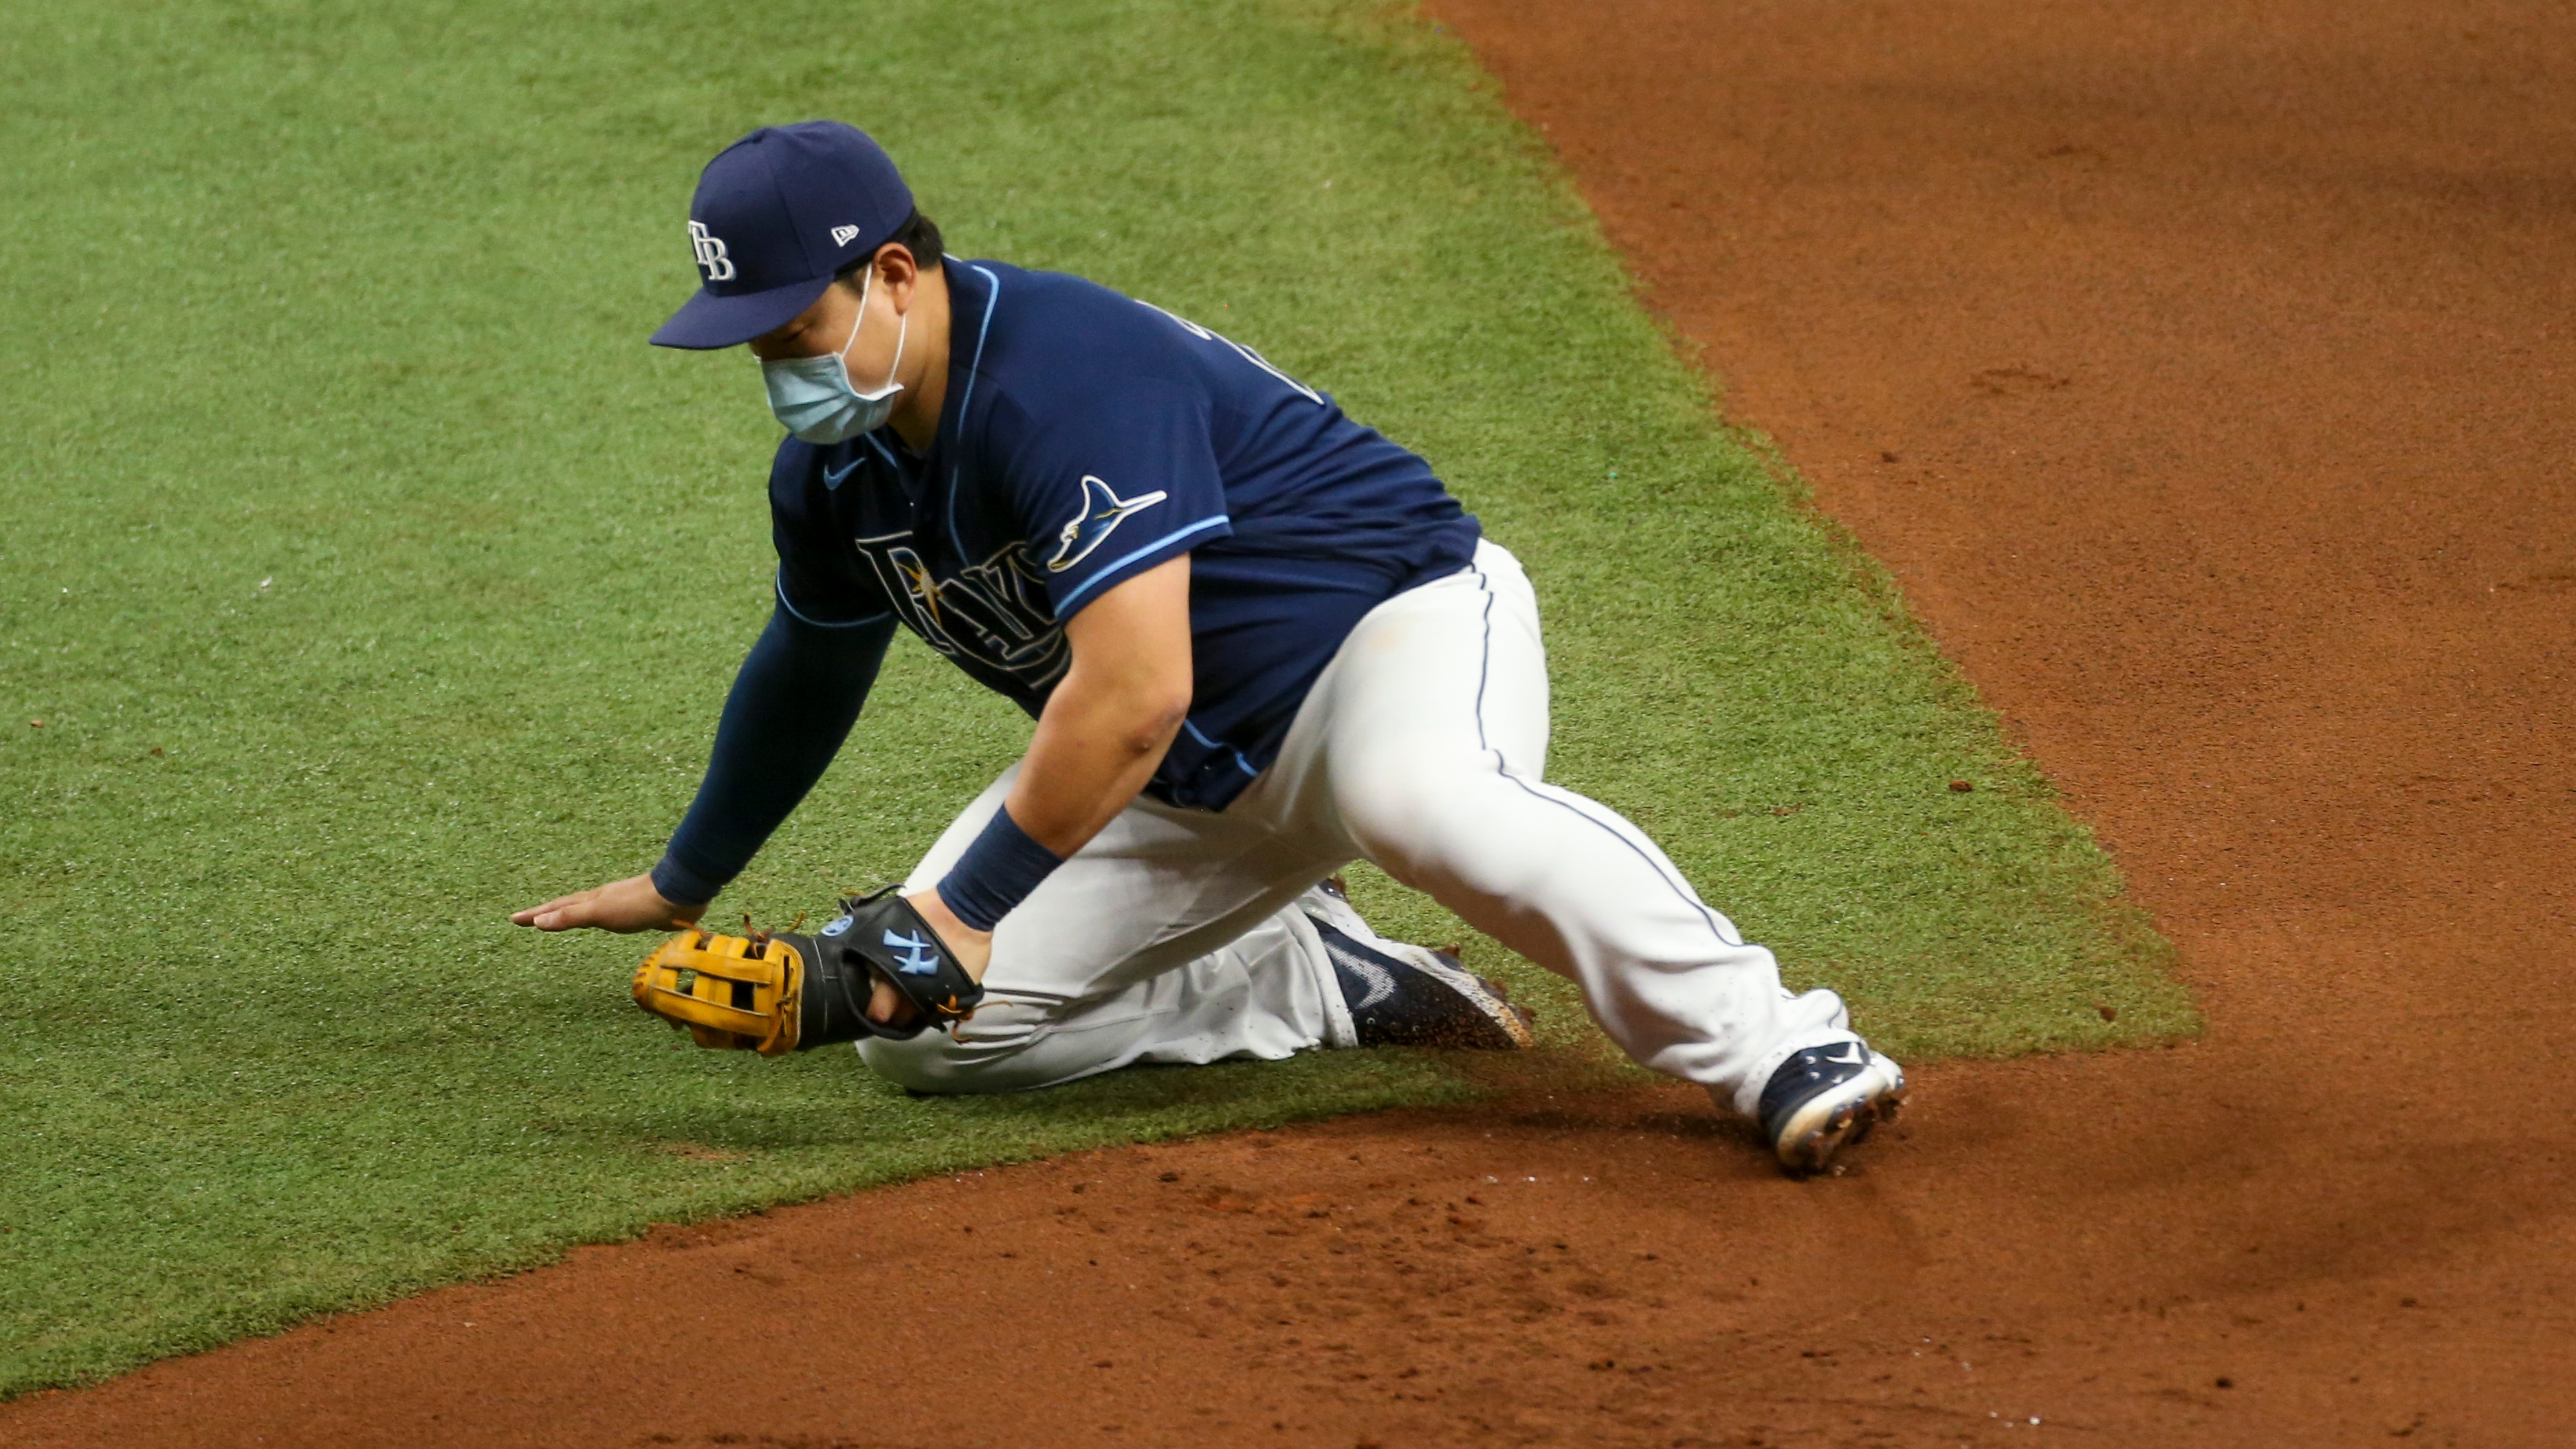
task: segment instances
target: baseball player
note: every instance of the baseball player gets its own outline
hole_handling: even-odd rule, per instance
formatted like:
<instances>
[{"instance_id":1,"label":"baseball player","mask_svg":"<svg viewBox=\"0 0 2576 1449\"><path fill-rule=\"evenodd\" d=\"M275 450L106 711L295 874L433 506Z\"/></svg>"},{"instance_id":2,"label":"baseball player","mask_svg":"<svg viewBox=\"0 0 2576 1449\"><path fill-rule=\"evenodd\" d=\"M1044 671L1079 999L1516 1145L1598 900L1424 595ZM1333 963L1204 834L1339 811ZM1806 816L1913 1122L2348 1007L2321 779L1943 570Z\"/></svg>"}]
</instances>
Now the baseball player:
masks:
<instances>
[{"instance_id":1,"label":"baseball player","mask_svg":"<svg viewBox=\"0 0 2576 1449\"><path fill-rule=\"evenodd\" d=\"M1329 397L1209 328L1075 277L949 256L885 151L854 127L817 121L753 131L705 167L687 226L702 285L651 339L678 349L749 348L785 437L770 471L776 606L726 699L704 784L653 870L516 913L522 926L682 932L637 976L638 1001L697 1028L701 1042L774 1051L852 1038L873 1070L922 1093L1023 1091L1141 1062L1192 1063L1376 1044L1529 1045L1525 1017L1450 956L1376 936L1331 883L1341 866L1364 858L1580 988L1594 1020L1636 1061L1705 1086L1721 1109L1756 1118L1788 1170L1811 1173L1898 1106L1903 1073L1854 1034L1835 993L1785 991L1771 952L1745 941L1634 825L1601 804L1544 782L1549 683L1531 583L1418 457L1344 415ZM851 901L819 935L722 937L689 928L814 784L849 734L898 627L1020 705L1036 722L1027 753L959 814L896 894Z\"/></svg>"}]
</instances>

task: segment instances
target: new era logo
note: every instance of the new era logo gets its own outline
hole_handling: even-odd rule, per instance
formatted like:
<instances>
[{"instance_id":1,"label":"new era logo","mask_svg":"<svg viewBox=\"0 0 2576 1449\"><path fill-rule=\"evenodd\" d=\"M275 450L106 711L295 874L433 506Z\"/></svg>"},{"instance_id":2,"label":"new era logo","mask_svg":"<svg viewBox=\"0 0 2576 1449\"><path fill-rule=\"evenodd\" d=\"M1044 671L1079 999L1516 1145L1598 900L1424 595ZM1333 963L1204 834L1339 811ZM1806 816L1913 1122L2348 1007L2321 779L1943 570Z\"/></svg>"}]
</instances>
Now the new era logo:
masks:
<instances>
[{"instance_id":1,"label":"new era logo","mask_svg":"<svg viewBox=\"0 0 2576 1449\"><path fill-rule=\"evenodd\" d=\"M859 234L860 228L850 225L832 227L830 234L836 246L846 246Z\"/></svg>"}]
</instances>

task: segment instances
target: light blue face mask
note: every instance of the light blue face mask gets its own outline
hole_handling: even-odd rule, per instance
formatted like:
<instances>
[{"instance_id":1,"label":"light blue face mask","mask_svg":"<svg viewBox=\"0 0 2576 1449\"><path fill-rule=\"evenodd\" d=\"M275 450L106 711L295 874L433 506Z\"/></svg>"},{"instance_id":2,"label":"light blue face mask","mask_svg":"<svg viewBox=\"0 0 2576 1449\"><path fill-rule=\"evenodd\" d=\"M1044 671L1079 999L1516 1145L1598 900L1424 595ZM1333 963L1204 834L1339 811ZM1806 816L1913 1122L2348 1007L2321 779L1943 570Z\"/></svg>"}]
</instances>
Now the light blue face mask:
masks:
<instances>
[{"instance_id":1,"label":"light blue face mask","mask_svg":"<svg viewBox=\"0 0 2576 1449\"><path fill-rule=\"evenodd\" d=\"M839 352L823 356L762 361L764 379L773 414L797 438L823 446L873 431L888 421L903 386L895 380L908 331L908 314L900 318L896 353L886 383L865 394L855 388L844 360L863 322L875 272L871 265L851 335Z\"/></svg>"}]
</instances>

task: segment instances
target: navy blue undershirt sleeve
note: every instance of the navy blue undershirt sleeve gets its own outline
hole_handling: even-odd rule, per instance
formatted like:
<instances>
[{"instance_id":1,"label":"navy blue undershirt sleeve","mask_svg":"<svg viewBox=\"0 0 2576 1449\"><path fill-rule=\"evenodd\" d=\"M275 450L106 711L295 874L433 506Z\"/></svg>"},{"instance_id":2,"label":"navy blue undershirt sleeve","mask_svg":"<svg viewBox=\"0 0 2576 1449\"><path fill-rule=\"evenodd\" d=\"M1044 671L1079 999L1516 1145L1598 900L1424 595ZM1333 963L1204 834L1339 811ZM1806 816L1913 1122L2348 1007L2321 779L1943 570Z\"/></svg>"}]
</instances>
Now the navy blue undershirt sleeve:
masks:
<instances>
[{"instance_id":1,"label":"navy blue undershirt sleeve","mask_svg":"<svg viewBox=\"0 0 2576 1449\"><path fill-rule=\"evenodd\" d=\"M707 776L651 878L658 893L678 905L703 905L736 877L820 778L857 720L896 626L892 616L840 626L805 621L788 611L782 599L736 677L720 719Z\"/></svg>"}]
</instances>

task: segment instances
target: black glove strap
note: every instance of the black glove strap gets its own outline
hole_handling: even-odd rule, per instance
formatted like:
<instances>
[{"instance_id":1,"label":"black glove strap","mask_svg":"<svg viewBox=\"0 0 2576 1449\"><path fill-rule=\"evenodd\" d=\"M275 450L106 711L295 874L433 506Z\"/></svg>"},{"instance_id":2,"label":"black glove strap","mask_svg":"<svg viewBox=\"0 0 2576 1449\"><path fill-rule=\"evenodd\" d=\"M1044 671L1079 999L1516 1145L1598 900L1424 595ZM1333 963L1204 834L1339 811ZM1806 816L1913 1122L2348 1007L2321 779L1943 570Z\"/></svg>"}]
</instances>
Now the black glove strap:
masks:
<instances>
[{"instance_id":1,"label":"black glove strap","mask_svg":"<svg viewBox=\"0 0 2576 1449\"><path fill-rule=\"evenodd\" d=\"M969 1017L984 996L982 987L961 967L952 951L894 885L869 895L842 898L840 914L813 937L786 937L806 962L797 1050L867 1037L907 1040L934 1026L948 1027ZM882 978L913 1008L908 1020L896 1026L872 1022L865 1014L875 980Z\"/></svg>"}]
</instances>

